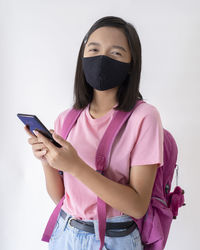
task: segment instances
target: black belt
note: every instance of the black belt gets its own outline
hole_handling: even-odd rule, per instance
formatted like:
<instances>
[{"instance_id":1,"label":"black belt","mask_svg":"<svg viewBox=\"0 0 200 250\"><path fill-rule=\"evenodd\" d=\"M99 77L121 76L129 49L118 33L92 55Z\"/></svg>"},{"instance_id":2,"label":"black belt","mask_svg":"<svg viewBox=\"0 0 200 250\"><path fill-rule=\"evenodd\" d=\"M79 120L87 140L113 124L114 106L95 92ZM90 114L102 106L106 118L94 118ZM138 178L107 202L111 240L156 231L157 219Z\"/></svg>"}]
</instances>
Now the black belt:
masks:
<instances>
[{"instance_id":1,"label":"black belt","mask_svg":"<svg viewBox=\"0 0 200 250\"><path fill-rule=\"evenodd\" d=\"M107 222L106 225L106 234L104 235L111 237L122 237L127 235L134 231L137 227L137 224L132 220L133 221L121 222L113 222L115 223ZM91 233L95 233L94 226L93 222L87 222L79 220L73 219L75 218L70 218L68 222L70 226L74 227L81 230ZM63 219L65 219L67 214L61 209L61 210L60 214ZM111 230L115 229L122 230L120 231L113 231Z\"/></svg>"}]
</instances>

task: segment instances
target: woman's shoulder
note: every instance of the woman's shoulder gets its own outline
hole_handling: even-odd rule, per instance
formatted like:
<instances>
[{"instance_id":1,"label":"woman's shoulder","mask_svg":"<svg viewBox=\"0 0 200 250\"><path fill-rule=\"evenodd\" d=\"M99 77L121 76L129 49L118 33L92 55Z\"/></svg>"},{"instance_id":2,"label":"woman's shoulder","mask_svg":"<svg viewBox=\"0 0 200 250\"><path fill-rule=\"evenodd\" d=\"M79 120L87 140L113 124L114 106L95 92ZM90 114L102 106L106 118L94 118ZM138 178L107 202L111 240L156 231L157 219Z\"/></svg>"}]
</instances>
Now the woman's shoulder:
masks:
<instances>
[{"instance_id":1,"label":"woman's shoulder","mask_svg":"<svg viewBox=\"0 0 200 250\"><path fill-rule=\"evenodd\" d=\"M157 107L152 104L149 103L145 101L141 103L135 108L135 109L131 115L130 119L138 120L142 120L141 121L147 117L150 118L155 119L159 119L160 121L160 113L157 108Z\"/></svg>"},{"instance_id":2,"label":"woman's shoulder","mask_svg":"<svg viewBox=\"0 0 200 250\"><path fill-rule=\"evenodd\" d=\"M55 120L54 124L57 128L57 126L62 126L63 123L65 119L69 112L72 108L67 108L67 109L60 111L57 116Z\"/></svg>"},{"instance_id":3,"label":"woman's shoulder","mask_svg":"<svg viewBox=\"0 0 200 250\"><path fill-rule=\"evenodd\" d=\"M156 106L145 101L144 101L136 107L135 112L141 115L147 115L159 113L159 112Z\"/></svg>"}]
</instances>

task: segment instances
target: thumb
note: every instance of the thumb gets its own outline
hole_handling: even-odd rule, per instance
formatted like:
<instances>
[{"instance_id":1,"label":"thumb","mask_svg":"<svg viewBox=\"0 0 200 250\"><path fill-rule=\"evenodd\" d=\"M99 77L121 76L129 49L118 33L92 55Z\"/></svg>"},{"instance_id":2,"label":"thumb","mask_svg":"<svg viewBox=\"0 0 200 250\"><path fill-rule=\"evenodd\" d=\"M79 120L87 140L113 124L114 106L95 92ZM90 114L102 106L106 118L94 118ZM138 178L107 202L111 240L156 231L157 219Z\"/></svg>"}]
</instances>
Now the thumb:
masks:
<instances>
[{"instance_id":1,"label":"thumb","mask_svg":"<svg viewBox=\"0 0 200 250\"><path fill-rule=\"evenodd\" d=\"M54 132L53 131L52 135L55 141L56 141L62 146L66 146L67 142L60 136Z\"/></svg>"},{"instance_id":2,"label":"thumb","mask_svg":"<svg viewBox=\"0 0 200 250\"><path fill-rule=\"evenodd\" d=\"M49 130L52 135L54 131L53 129L52 129Z\"/></svg>"}]
</instances>

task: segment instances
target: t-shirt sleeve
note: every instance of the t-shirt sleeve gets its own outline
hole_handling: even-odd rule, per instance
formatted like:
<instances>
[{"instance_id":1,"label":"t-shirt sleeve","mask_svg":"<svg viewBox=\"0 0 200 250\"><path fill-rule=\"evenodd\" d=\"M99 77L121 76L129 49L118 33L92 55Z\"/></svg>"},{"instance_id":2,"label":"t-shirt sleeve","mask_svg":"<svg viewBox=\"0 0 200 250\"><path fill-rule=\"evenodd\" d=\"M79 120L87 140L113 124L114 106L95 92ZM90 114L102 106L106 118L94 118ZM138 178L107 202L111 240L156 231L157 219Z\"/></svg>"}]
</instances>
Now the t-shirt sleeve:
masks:
<instances>
[{"instance_id":1,"label":"t-shirt sleeve","mask_svg":"<svg viewBox=\"0 0 200 250\"><path fill-rule=\"evenodd\" d=\"M153 105L152 107L143 118L138 128L138 132L137 137L130 155L130 159L131 167L135 165L159 164L159 167L163 165L163 136L164 134L159 112L157 110Z\"/></svg>"},{"instance_id":2,"label":"t-shirt sleeve","mask_svg":"<svg viewBox=\"0 0 200 250\"><path fill-rule=\"evenodd\" d=\"M54 129L55 133L56 133L61 136L61 134L63 127L64 121L67 115L70 110L71 109L66 109L68 110L63 111L60 113L58 115L54 121Z\"/></svg>"}]
</instances>

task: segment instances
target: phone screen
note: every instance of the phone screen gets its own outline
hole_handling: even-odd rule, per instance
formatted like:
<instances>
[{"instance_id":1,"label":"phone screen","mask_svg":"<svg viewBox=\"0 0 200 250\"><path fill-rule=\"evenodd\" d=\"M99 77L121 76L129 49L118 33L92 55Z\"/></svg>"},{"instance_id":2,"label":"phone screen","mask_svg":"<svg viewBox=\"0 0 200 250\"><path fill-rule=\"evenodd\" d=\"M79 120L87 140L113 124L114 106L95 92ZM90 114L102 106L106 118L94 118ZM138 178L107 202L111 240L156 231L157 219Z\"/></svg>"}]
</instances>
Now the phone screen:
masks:
<instances>
[{"instance_id":1,"label":"phone screen","mask_svg":"<svg viewBox=\"0 0 200 250\"><path fill-rule=\"evenodd\" d=\"M26 125L27 125L30 131L34 134L33 130L38 130L40 132L51 141L54 145L58 147L62 147L61 145L54 140L51 133L50 132L39 119L35 115L27 114L18 113L17 115L20 120Z\"/></svg>"}]
</instances>

